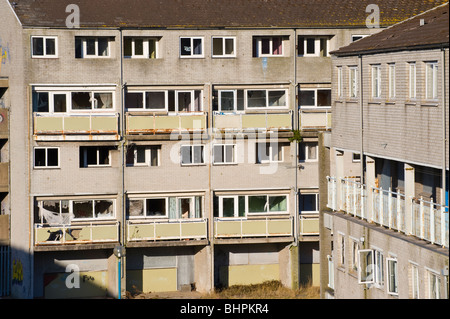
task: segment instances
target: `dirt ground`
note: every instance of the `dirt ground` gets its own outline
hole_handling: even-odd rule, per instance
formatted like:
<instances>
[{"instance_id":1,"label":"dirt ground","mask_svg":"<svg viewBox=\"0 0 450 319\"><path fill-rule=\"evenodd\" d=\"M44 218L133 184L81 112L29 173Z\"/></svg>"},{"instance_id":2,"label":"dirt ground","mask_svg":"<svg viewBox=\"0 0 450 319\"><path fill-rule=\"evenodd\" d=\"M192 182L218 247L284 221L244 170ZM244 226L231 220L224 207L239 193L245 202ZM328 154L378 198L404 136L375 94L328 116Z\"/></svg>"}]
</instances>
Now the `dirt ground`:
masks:
<instances>
[{"instance_id":1,"label":"dirt ground","mask_svg":"<svg viewBox=\"0 0 450 319\"><path fill-rule=\"evenodd\" d=\"M204 298L205 295L199 292L195 291L185 292L179 291L175 291L173 292L161 292L141 293L133 296L129 295L128 294L127 298L132 299L199 299Z\"/></svg>"}]
</instances>

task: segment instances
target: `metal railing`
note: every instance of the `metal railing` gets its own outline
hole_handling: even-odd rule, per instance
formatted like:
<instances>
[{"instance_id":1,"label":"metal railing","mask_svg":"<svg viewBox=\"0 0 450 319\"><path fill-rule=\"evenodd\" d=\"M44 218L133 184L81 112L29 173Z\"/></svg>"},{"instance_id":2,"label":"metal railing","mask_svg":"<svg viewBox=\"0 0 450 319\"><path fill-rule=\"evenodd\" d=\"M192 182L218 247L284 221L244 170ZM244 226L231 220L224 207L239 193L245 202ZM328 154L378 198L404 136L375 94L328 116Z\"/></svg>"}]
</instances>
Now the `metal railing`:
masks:
<instances>
[{"instance_id":1,"label":"metal railing","mask_svg":"<svg viewBox=\"0 0 450 319\"><path fill-rule=\"evenodd\" d=\"M163 114L143 112L133 112L135 113L128 112L126 115L126 134L149 134L178 132L193 131L201 131L207 129L208 121L206 112L187 112L176 114Z\"/></svg>"},{"instance_id":2,"label":"metal railing","mask_svg":"<svg viewBox=\"0 0 450 319\"><path fill-rule=\"evenodd\" d=\"M299 234L302 235L319 235L319 215L317 214L313 214L309 215L305 214L299 216Z\"/></svg>"},{"instance_id":3,"label":"metal railing","mask_svg":"<svg viewBox=\"0 0 450 319\"><path fill-rule=\"evenodd\" d=\"M328 183L328 202L327 207L335 211L342 211L346 213L365 220L408 235L412 235L432 243L440 245L444 247L448 247L449 243L448 207L437 204L432 201L426 201L421 198L406 197L404 194L393 192L391 189L385 190L381 188L371 187L368 193L366 185L345 178L339 179L332 177L327 177Z\"/></svg>"},{"instance_id":4,"label":"metal railing","mask_svg":"<svg viewBox=\"0 0 450 319\"><path fill-rule=\"evenodd\" d=\"M299 126L300 130L314 129L325 130L330 130L332 125L331 120L331 115L332 113L331 108L327 109L319 109L321 108L313 109L305 109L299 108Z\"/></svg>"},{"instance_id":5,"label":"metal railing","mask_svg":"<svg viewBox=\"0 0 450 319\"><path fill-rule=\"evenodd\" d=\"M244 218L214 218L214 234L215 238L237 238L260 237L292 236L293 236L293 217L291 216L288 218L278 218L270 217L250 219Z\"/></svg>"},{"instance_id":6,"label":"metal railing","mask_svg":"<svg viewBox=\"0 0 450 319\"><path fill-rule=\"evenodd\" d=\"M235 131L239 132L252 131L258 131L260 130L267 131L275 129L278 130L291 130L293 121L292 110L287 110L283 112L279 111L275 112L262 111L257 113L229 113L217 111L213 112L213 126L214 130Z\"/></svg>"}]
</instances>

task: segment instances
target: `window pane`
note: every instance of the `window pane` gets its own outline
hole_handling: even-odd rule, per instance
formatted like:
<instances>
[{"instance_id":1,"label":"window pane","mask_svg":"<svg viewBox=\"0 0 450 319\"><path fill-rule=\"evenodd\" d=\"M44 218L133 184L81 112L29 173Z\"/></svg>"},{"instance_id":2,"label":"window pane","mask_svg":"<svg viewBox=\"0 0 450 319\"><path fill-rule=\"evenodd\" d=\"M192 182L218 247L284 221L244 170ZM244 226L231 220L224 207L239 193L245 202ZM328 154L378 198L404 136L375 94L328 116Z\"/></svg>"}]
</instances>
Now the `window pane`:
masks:
<instances>
[{"instance_id":1,"label":"window pane","mask_svg":"<svg viewBox=\"0 0 450 319\"><path fill-rule=\"evenodd\" d=\"M374 264L373 266L374 260L373 251L371 250L363 250L359 251L359 262L360 282L363 283L370 283L374 282Z\"/></svg>"},{"instance_id":2,"label":"window pane","mask_svg":"<svg viewBox=\"0 0 450 319\"><path fill-rule=\"evenodd\" d=\"M234 217L234 211L235 205L234 207L235 198L222 198L222 216L225 217Z\"/></svg>"},{"instance_id":3,"label":"window pane","mask_svg":"<svg viewBox=\"0 0 450 319\"><path fill-rule=\"evenodd\" d=\"M145 53L144 52L143 39L134 39L134 55L141 56Z\"/></svg>"},{"instance_id":4,"label":"window pane","mask_svg":"<svg viewBox=\"0 0 450 319\"><path fill-rule=\"evenodd\" d=\"M132 39L128 37L125 37L124 40L124 56L127 57L131 57L132 55Z\"/></svg>"},{"instance_id":5,"label":"window pane","mask_svg":"<svg viewBox=\"0 0 450 319\"><path fill-rule=\"evenodd\" d=\"M146 216L154 217L161 216L165 216L166 214L166 200L163 198L159 199L146 199L147 203Z\"/></svg>"},{"instance_id":6,"label":"window pane","mask_svg":"<svg viewBox=\"0 0 450 319\"><path fill-rule=\"evenodd\" d=\"M316 194L301 194L300 199L300 212L308 212L317 211Z\"/></svg>"},{"instance_id":7,"label":"window pane","mask_svg":"<svg viewBox=\"0 0 450 319\"><path fill-rule=\"evenodd\" d=\"M56 50L55 39L46 39L46 55L54 55L56 54Z\"/></svg>"},{"instance_id":8,"label":"window pane","mask_svg":"<svg viewBox=\"0 0 450 319\"><path fill-rule=\"evenodd\" d=\"M146 162L146 147L144 146L137 146L136 149L136 163L139 164L145 164Z\"/></svg>"},{"instance_id":9,"label":"window pane","mask_svg":"<svg viewBox=\"0 0 450 319\"><path fill-rule=\"evenodd\" d=\"M239 196L238 199L238 213L239 217L244 217L245 215L245 196Z\"/></svg>"},{"instance_id":10,"label":"window pane","mask_svg":"<svg viewBox=\"0 0 450 319\"><path fill-rule=\"evenodd\" d=\"M256 143L257 159L257 163L261 163L265 161L269 161L270 157L270 145L267 143L258 143L257 145Z\"/></svg>"},{"instance_id":11,"label":"window pane","mask_svg":"<svg viewBox=\"0 0 450 319\"><path fill-rule=\"evenodd\" d=\"M72 109L77 110L90 109L92 108L90 98L90 93L88 92L72 92Z\"/></svg>"},{"instance_id":12,"label":"window pane","mask_svg":"<svg viewBox=\"0 0 450 319\"><path fill-rule=\"evenodd\" d=\"M49 112L49 99L48 95L50 95L46 92L37 92L39 93L34 93L34 103L35 101L34 110L36 112Z\"/></svg>"},{"instance_id":13,"label":"window pane","mask_svg":"<svg viewBox=\"0 0 450 319\"><path fill-rule=\"evenodd\" d=\"M324 57L327 56L327 39L322 38L321 40L320 38L320 56Z\"/></svg>"},{"instance_id":14,"label":"window pane","mask_svg":"<svg viewBox=\"0 0 450 319\"><path fill-rule=\"evenodd\" d=\"M249 213L258 213L267 212L267 207L266 209L267 201L267 197L265 196L248 196L248 209Z\"/></svg>"},{"instance_id":15,"label":"window pane","mask_svg":"<svg viewBox=\"0 0 450 319\"><path fill-rule=\"evenodd\" d=\"M234 163L234 145L226 145L225 148L225 159L226 163Z\"/></svg>"},{"instance_id":16,"label":"window pane","mask_svg":"<svg viewBox=\"0 0 450 319\"><path fill-rule=\"evenodd\" d=\"M223 145L214 145L213 156L214 154L214 163L222 163L224 162Z\"/></svg>"},{"instance_id":17,"label":"window pane","mask_svg":"<svg viewBox=\"0 0 450 319\"><path fill-rule=\"evenodd\" d=\"M33 38L32 41L33 51L33 55L42 56L44 55L44 39L42 38Z\"/></svg>"},{"instance_id":18,"label":"window pane","mask_svg":"<svg viewBox=\"0 0 450 319\"><path fill-rule=\"evenodd\" d=\"M113 103L112 98L112 93L95 93L94 96L94 108L97 109L112 109L113 105L111 104Z\"/></svg>"},{"instance_id":19,"label":"window pane","mask_svg":"<svg viewBox=\"0 0 450 319\"><path fill-rule=\"evenodd\" d=\"M34 166L37 167L45 167L46 165L46 149L35 149L34 151L35 161Z\"/></svg>"},{"instance_id":20,"label":"window pane","mask_svg":"<svg viewBox=\"0 0 450 319\"><path fill-rule=\"evenodd\" d=\"M190 111L191 101L191 92L178 92L178 111L181 112L186 112Z\"/></svg>"},{"instance_id":21,"label":"window pane","mask_svg":"<svg viewBox=\"0 0 450 319\"><path fill-rule=\"evenodd\" d=\"M181 55L184 56L190 56L191 54L191 39L189 38L181 38L180 41L180 45Z\"/></svg>"},{"instance_id":22,"label":"window pane","mask_svg":"<svg viewBox=\"0 0 450 319\"><path fill-rule=\"evenodd\" d=\"M234 91L220 91L220 95L221 101L220 110L223 111L233 111L234 109Z\"/></svg>"},{"instance_id":23,"label":"window pane","mask_svg":"<svg viewBox=\"0 0 450 319\"><path fill-rule=\"evenodd\" d=\"M87 165L96 165L98 164L97 159L97 148L93 147L87 147L86 149L85 147Z\"/></svg>"},{"instance_id":24,"label":"window pane","mask_svg":"<svg viewBox=\"0 0 450 319\"><path fill-rule=\"evenodd\" d=\"M129 216L143 216L144 214L144 201L142 200L129 200L129 206L128 210L129 212Z\"/></svg>"},{"instance_id":25,"label":"window pane","mask_svg":"<svg viewBox=\"0 0 450 319\"><path fill-rule=\"evenodd\" d=\"M111 200L95 200L95 217L98 218L103 218L114 217L114 210L113 201Z\"/></svg>"},{"instance_id":26,"label":"window pane","mask_svg":"<svg viewBox=\"0 0 450 319\"><path fill-rule=\"evenodd\" d=\"M156 47L156 40L154 39L150 39L148 40L149 46L149 58L153 59L157 58Z\"/></svg>"},{"instance_id":27,"label":"window pane","mask_svg":"<svg viewBox=\"0 0 450 319\"><path fill-rule=\"evenodd\" d=\"M276 161L282 161L283 157L282 155L283 149L283 147L278 143L277 143L273 145L272 144L271 151L272 149L271 160L275 162Z\"/></svg>"},{"instance_id":28,"label":"window pane","mask_svg":"<svg viewBox=\"0 0 450 319\"><path fill-rule=\"evenodd\" d=\"M308 146L307 151L308 149L308 158L309 160L313 160L317 159L317 144L315 143L308 143L307 146Z\"/></svg>"},{"instance_id":29,"label":"window pane","mask_svg":"<svg viewBox=\"0 0 450 319\"><path fill-rule=\"evenodd\" d=\"M75 58L82 58L83 56L82 47L83 49L82 43L82 39L78 37L76 37L75 40Z\"/></svg>"},{"instance_id":30,"label":"window pane","mask_svg":"<svg viewBox=\"0 0 450 319\"><path fill-rule=\"evenodd\" d=\"M269 102L269 106L286 106L286 91L282 90L278 91L268 91Z\"/></svg>"},{"instance_id":31,"label":"window pane","mask_svg":"<svg viewBox=\"0 0 450 319\"><path fill-rule=\"evenodd\" d=\"M264 90L248 90L247 93L247 106L250 107L266 107L266 91Z\"/></svg>"},{"instance_id":32,"label":"window pane","mask_svg":"<svg viewBox=\"0 0 450 319\"><path fill-rule=\"evenodd\" d=\"M225 54L229 55L233 55L234 53L234 39L225 39Z\"/></svg>"},{"instance_id":33,"label":"window pane","mask_svg":"<svg viewBox=\"0 0 450 319\"><path fill-rule=\"evenodd\" d=\"M192 163L191 156L191 147L189 146L182 146L181 149L181 163L184 164L190 164Z\"/></svg>"},{"instance_id":34,"label":"window pane","mask_svg":"<svg viewBox=\"0 0 450 319\"><path fill-rule=\"evenodd\" d=\"M54 112L66 112L66 94L54 94Z\"/></svg>"},{"instance_id":35,"label":"window pane","mask_svg":"<svg viewBox=\"0 0 450 319\"><path fill-rule=\"evenodd\" d=\"M61 223L60 212L60 200L54 201L46 200L48 201L42 201L42 208L39 209L39 217L42 218L42 222L45 223Z\"/></svg>"},{"instance_id":36,"label":"window pane","mask_svg":"<svg viewBox=\"0 0 450 319\"><path fill-rule=\"evenodd\" d=\"M280 37L274 37L273 39L273 43L272 54L275 55L282 55L282 38Z\"/></svg>"},{"instance_id":37,"label":"window pane","mask_svg":"<svg viewBox=\"0 0 450 319\"><path fill-rule=\"evenodd\" d=\"M304 56L304 37L300 37L299 35L298 40L298 55L302 56L303 54Z\"/></svg>"},{"instance_id":38,"label":"window pane","mask_svg":"<svg viewBox=\"0 0 450 319\"><path fill-rule=\"evenodd\" d=\"M194 160L193 162L198 164L199 163L203 163L203 146L193 146Z\"/></svg>"},{"instance_id":39,"label":"window pane","mask_svg":"<svg viewBox=\"0 0 450 319\"><path fill-rule=\"evenodd\" d=\"M306 48L307 54L315 54L315 39L313 38L307 38L306 43Z\"/></svg>"},{"instance_id":40,"label":"window pane","mask_svg":"<svg viewBox=\"0 0 450 319\"><path fill-rule=\"evenodd\" d=\"M194 46L193 53L195 55L202 55L202 39L193 39L193 48Z\"/></svg>"},{"instance_id":41,"label":"window pane","mask_svg":"<svg viewBox=\"0 0 450 319\"><path fill-rule=\"evenodd\" d=\"M93 201L89 200L85 201L73 201L73 214L75 219L80 218L93 218Z\"/></svg>"},{"instance_id":42,"label":"window pane","mask_svg":"<svg viewBox=\"0 0 450 319\"><path fill-rule=\"evenodd\" d=\"M125 104L127 108L143 108L143 93L133 93L127 92L125 96Z\"/></svg>"},{"instance_id":43,"label":"window pane","mask_svg":"<svg viewBox=\"0 0 450 319\"><path fill-rule=\"evenodd\" d=\"M243 111L244 109L244 91L242 90L237 90L237 110L239 111Z\"/></svg>"},{"instance_id":44,"label":"window pane","mask_svg":"<svg viewBox=\"0 0 450 319\"><path fill-rule=\"evenodd\" d=\"M181 216L181 218L187 218L194 217L194 215L192 211L191 212L192 204L191 206L192 199L190 198L183 198L179 199L179 206L180 212L179 216Z\"/></svg>"},{"instance_id":45,"label":"window pane","mask_svg":"<svg viewBox=\"0 0 450 319\"><path fill-rule=\"evenodd\" d=\"M269 211L272 212L286 212L287 210L287 197L285 196L269 196Z\"/></svg>"},{"instance_id":46,"label":"window pane","mask_svg":"<svg viewBox=\"0 0 450 319\"><path fill-rule=\"evenodd\" d=\"M105 147L100 147L98 151L99 153L99 165L109 165L109 149Z\"/></svg>"},{"instance_id":47,"label":"window pane","mask_svg":"<svg viewBox=\"0 0 450 319\"><path fill-rule=\"evenodd\" d=\"M200 90L195 90L194 93L194 98L193 109L190 111L198 112L202 111L202 91Z\"/></svg>"},{"instance_id":48,"label":"window pane","mask_svg":"<svg viewBox=\"0 0 450 319\"><path fill-rule=\"evenodd\" d=\"M157 109L164 110L165 108L165 92L146 92L146 108L149 109Z\"/></svg>"},{"instance_id":49,"label":"window pane","mask_svg":"<svg viewBox=\"0 0 450 319\"><path fill-rule=\"evenodd\" d=\"M150 161L150 165L153 166L157 166L159 165L158 158L158 153L159 148L157 147L153 147L151 148L150 149L150 157L151 155Z\"/></svg>"},{"instance_id":50,"label":"window pane","mask_svg":"<svg viewBox=\"0 0 450 319\"><path fill-rule=\"evenodd\" d=\"M223 55L223 38L213 38L213 55Z\"/></svg>"},{"instance_id":51,"label":"window pane","mask_svg":"<svg viewBox=\"0 0 450 319\"><path fill-rule=\"evenodd\" d=\"M57 148L48 148L47 151L47 166L56 167L57 167L59 163L59 158L58 160L59 153Z\"/></svg>"},{"instance_id":52,"label":"window pane","mask_svg":"<svg viewBox=\"0 0 450 319\"><path fill-rule=\"evenodd\" d=\"M98 55L101 56L108 56L108 38L99 38L98 41Z\"/></svg>"},{"instance_id":53,"label":"window pane","mask_svg":"<svg viewBox=\"0 0 450 319\"><path fill-rule=\"evenodd\" d=\"M261 38L261 54L270 54L270 45L271 39L267 38L263 38L262 40Z\"/></svg>"},{"instance_id":54,"label":"window pane","mask_svg":"<svg viewBox=\"0 0 450 319\"><path fill-rule=\"evenodd\" d=\"M322 106L327 106L327 107L331 106L331 90L326 89L324 90L317 90L317 106L321 107Z\"/></svg>"},{"instance_id":55,"label":"window pane","mask_svg":"<svg viewBox=\"0 0 450 319\"><path fill-rule=\"evenodd\" d=\"M86 39L86 54L89 55L95 55L95 53L96 39L90 38L88 39Z\"/></svg>"},{"instance_id":56,"label":"window pane","mask_svg":"<svg viewBox=\"0 0 450 319\"><path fill-rule=\"evenodd\" d=\"M301 106L315 106L315 91L311 90L309 91L301 90L299 96L299 102Z\"/></svg>"}]
</instances>

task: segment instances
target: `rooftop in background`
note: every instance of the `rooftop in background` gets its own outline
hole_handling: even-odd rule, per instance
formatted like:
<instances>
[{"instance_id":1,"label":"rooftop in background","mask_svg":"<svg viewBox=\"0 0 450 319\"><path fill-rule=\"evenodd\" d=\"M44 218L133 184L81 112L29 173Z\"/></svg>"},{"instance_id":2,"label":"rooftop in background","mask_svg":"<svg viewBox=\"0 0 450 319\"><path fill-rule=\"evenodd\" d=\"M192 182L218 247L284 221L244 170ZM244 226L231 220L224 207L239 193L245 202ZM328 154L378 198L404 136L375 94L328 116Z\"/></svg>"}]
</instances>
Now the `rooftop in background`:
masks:
<instances>
[{"instance_id":1,"label":"rooftop in background","mask_svg":"<svg viewBox=\"0 0 450 319\"><path fill-rule=\"evenodd\" d=\"M371 0L131 0L0 0L10 2L23 26L28 27L66 27L65 22L67 17L66 6L70 4L77 4L80 9L80 27L105 27L178 28L194 28L249 27L308 28L365 27L365 21L370 12L366 13L366 6L375 2ZM442 0L377 0L376 4L380 7L380 27L387 27L430 9L446 2Z\"/></svg>"},{"instance_id":2,"label":"rooftop in background","mask_svg":"<svg viewBox=\"0 0 450 319\"><path fill-rule=\"evenodd\" d=\"M354 42L349 45L331 53L338 56L365 54L381 52L429 48L449 47L449 4L447 3L424 13L397 24L382 31Z\"/></svg>"}]
</instances>

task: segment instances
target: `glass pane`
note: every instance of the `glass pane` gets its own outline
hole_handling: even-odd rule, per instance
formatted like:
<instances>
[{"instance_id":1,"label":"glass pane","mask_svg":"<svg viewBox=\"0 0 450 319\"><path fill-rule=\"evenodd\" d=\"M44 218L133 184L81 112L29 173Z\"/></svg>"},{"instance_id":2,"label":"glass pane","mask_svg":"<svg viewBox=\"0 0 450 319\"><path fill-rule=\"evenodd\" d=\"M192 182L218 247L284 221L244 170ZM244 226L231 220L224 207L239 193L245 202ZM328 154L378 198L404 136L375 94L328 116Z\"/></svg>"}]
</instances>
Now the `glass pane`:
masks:
<instances>
[{"instance_id":1,"label":"glass pane","mask_svg":"<svg viewBox=\"0 0 450 319\"><path fill-rule=\"evenodd\" d=\"M315 106L315 91L311 90L309 91L301 90L299 96L299 100L300 106Z\"/></svg>"},{"instance_id":2,"label":"glass pane","mask_svg":"<svg viewBox=\"0 0 450 319\"><path fill-rule=\"evenodd\" d=\"M250 107L266 107L266 90L248 90L247 93L247 106Z\"/></svg>"},{"instance_id":3,"label":"glass pane","mask_svg":"<svg viewBox=\"0 0 450 319\"><path fill-rule=\"evenodd\" d=\"M39 209L39 217L42 218L42 222L45 223L61 223L60 212L60 202L59 200L55 201L45 200L47 201L42 201L42 208Z\"/></svg>"},{"instance_id":4,"label":"glass pane","mask_svg":"<svg viewBox=\"0 0 450 319\"><path fill-rule=\"evenodd\" d=\"M97 148L93 147L87 147L85 150L87 163L85 164L90 165L97 165Z\"/></svg>"},{"instance_id":5,"label":"glass pane","mask_svg":"<svg viewBox=\"0 0 450 319\"><path fill-rule=\"evenodd\" d=\"M256 143L257 153L257 163L261 163L265 161L269 161L270 157L270 145L267 143L258 143L257 145Z\"/></svg>"},{"instance_id":6,"label":"glass pane","mask_svg":"<svg viewBox=\"0 0 450 319\"><path fill-rule=\"evenodd\" d=\"M114 208L113 201L111 200L95 200L95 217L98 218L103 218L114 217Z\"/></svg>"},{"instance_id":7,"label":"glass pane","mask_svg":"<svg viewBox=\"0 0 450 319\"><path fill-rule=\"evenodd\" d=\"M54 94L54 112L66 112L66 94Z\"/></svg>"},{"instance_id":8,"label":"glass pane","mask_svg":"<svg viewBox=\"0 0 450 319\"><path fill-rule=\"evenodd\" d=\"M317 159L317 144L313 143L308 143L307 146L308 146L307 151L308 149L308 158L309 160L313 160Z\"/></svg>"},{"instance_id":9,"label":"glass pane","mask_svg":"<svg viewBox=\"0 0 450 319\"><path fill-rule=\"evenodd\" d=\"M32 39L33 51L33 55L42 56L44 55L44 42L43 38L34 38Z\"/></svg>"},{"instance_id":10,"label":"glass pane","mask_svg":"<svg viewBox=\"0 0 450 319\"><path fill-rule=\"evenodd\" d=\"M190 111L191 101L191 92L178 92L178 111L181 112L186 112Z\"/></svg>"},{"instance_id":11,"label":"glass pane","mask_svg":"<svg viewBox=\"0 0 450 319\"><path fill-rule=\"evenodd\" d=\"M109 165L109 149L105 147L100 147L98 151L99 153L99 165Z\"/></svg>"},{"instance_id":12,"label":"glass pane","mask_svg":"<svg viewBox=\"0 0 450 319\"><path fill-rule=\"evenodd\" d=\"M134 39L134 55L138 56L142 56L144 53L143 39Z\"/></svg>"},{"instance_id":13,"label":"glass pane","mask_svg":"<svg viewBox=\"0 0 450 319\"><path fill-rule=\"evenodd\" d=\"M234 211L235 205L234 207L235 198L222 198L222 211L223 217L234 217Z\"/></svg>"},{"instance_id":14,"label":"glass pane","mask_svg":"<svg viewBox=\"0 0 450 319\"><path fill-rule=\"evenodd\" d=\"M59 154L58 149L56 148L48 148L47 151L47 166L57 167L59 163L59 158L58 160Z\"/></svg>"},{"instance_id":15,"label":"glass pane","mask_svg":"<svg viewBox=\"0 0 450 319\"><path fill-rule=\"evenodd\" d=\"M86 39L86 54L89 55L95 55L95 51L96 39L90 38L88 39Z\"/></svg>"},{"instance_id":16,"label":"glass pane","mask_svg":"<svg viewBox=\"0 0 450 319\"><path fill-rule=\"evenodd\" d=\"M203 146L195 146L193 147L194 153L194 161L192 162L199 164L199 163L203 163Z\"/></svg>"},{"instance_id":17,"label":"glass pane","mask_svg":"<svg viewBox=\"0 0 450 319\"><path fill-rule=\"evenodd\" d=\"M223 38L213 38L213 55L223 55Z\"/></svg>"},{"instance_id":18,"label":"glass pane","mask_svg":"<svg viewBox=\"0 0 450 319\"><path fill-rule=\"evenodd\" d=\"M125 37L124 40L124 56L127 57L131 57L132 55L132 39L128 37Z\"/></svg>"},{"instance_id":19,"label":"glass pane","mask_svg":"<svg viewBox=\"0 0 450 319\"><path fill-rule=\"evenodd\" d=\"M34 151L34 158L35 156L34 162L34 166L37 167L42 167L46 166L46 149L39 149L37 147Z\"/></svg>"},{"instance_id":20,"label":"glass pane","mask_svg":"<svg viewBox=\"0 0 450 319\"><path fill-rule=\"evenodd\" d=\"M34 103L35 101L34 110L36 112L49 112L49 99L48 95L50 95L46 92L37 92L39 93L34 93Z\"/></svg>"},{"instance_id":21,"label":"glass pane","mask_svg":"<svg viewBox=\"0 0 450 319\"><path fill-rule=\"evenodd\" d=\"M194 93L194 98L193 109L190 111L198 112L202 111L202 91L200 90L195 90Z\"/></svg>"},{"instance_id":22,"label":"glass pane","mask_svg":"<svg viewBox=\"0 0 450 319\"><path fill-rule=\"evenodd\" d=\"M298 39L298 55L302 56L303 54L304 56L304 37L299 36Z\"/></svg>"},{"instance_id":23,"label":"glass pane","mask_svg":"<svg viewBox=\"0 0 450 319\"><path fill-rule=\"evenodd\" d=\"M189 38L181 38L180 41L180 52L182 56L190 56L191 54L191 39Z\"/></svg>"},{"instance_id":24,"label":"glass pane","mask_svg":"<svg viewBox=\"0 0 450 319\"><path fill-rule=\"evenodd\" d=\"M261 38L261 54L270 54L270 45L271 39L267 38L263 38L262 40Z\"/></svg>"},{"instance_id":25,"label":"glass pane","mask_svg":"<svg viewBox=\"0 0 450 319\"><path fill-rule=\"evenodd\" d=\"M306 48L307 54L315 54L315 39L313 38L307 38L306 41Z\"/></svg>"},{"instance_id":26,"label":"glass pane","mask_svg":"<svg viewBox=\"0 0 450 319\"><path fill-rule=\"evenodd\" d=\"M286 106L286 92L283 90L279 90L281 91L268 91L269 105L270 106Z\"/></svg>"},{"instance_id":27,"label":"glass pane","mask_svg":"<svg viewBox=\"0 0 450 319\"><path fill-rule=\"evenodd\" d=\"M282 38L280 37L274 37L273 39L273 43L272 54L275 55L282 55Z\"/></svg>"},{"instance_id":28,"label":"glass pane","mask_svg":"<svg viewBox=\"0 0 450 319\"><path fill-rule=\"evenodd\" d=\"M225 54L228 55L233 55L234 53L234 39L225 39Z\"/></svg>"},{"instance_id":29,"label":"glass pane","mask_svg":"<svg viewBox=\"0 0 450 319\"><path fill-rule=\"evenodd\" d=\"M193 39L193 48L194 46L193 54L196 55L202 55L202 39Z\"/></svg>"},{"instance_id":30,"label":"glass pane","mask_svg":"<svg viewBox=\"0 0 450 319\"><path fill-rule=\"evenodd\" d=\"M77 110L90 110L92 107L91 103L90 94L89 92L72 92L72 109Z\"/></svg>"},{"instance_id":31,"label":"glass pane","mask_svg":"<svg viewBox=\"0 0 450 319\"><path fill-rule=\"evenodd\" d=\"M101 56L108 56L108 38L99 38L98 41L98 55Z\"/></svg>"},{"instance_id":32,"label":"glass pane","mask_svg":"<svg viewBox=\"0 0 450 319\"><path fill-rule=\"evenodd\" d=\"M127 92L125 96L125 104L127 108L143 108L143 93L133 93Z\"/></svg>"},{"instance_id":33,"label":"glass pane","mask_svg":"<svg viewBox=\"0 0 450 319\"><path fill-rule=\"evenodd\" d=\"M46 55L54 55L56 54L56 50L55 39L46 39Z\"/></svg>"},{"instance_id":34,"label":"glass pane","mask_svg":"<svg viewBox=\"0 0 450 319\"><path fill-rule=\"evenodd\" d=\"M271 148L272 151L271 158L272 161L281 161L283 158L282 154L283 150L283 147L278 143L273 143L272 147Z\"/></svg>"},{"instance_id":35,"label":"glass pane","mask_svg":"<svg viewBox=\"0 0 450 319\"><path fill-rule=\"evenodd\" d=\"M150 39L148 40L149 46L149 58L154 59L157 57L156 52L156 40L152 39Z\"/></svg>"},{"instance_id":36,"label":"glass pane","mask_svg":"<svg viewBox=\"0 0 450 319\"><path fill-rule=\"evenodd\" d=\"M248 196L248 212L251 213L266 213L267 211L266 204L267 206L267 197L265 196Z\"/></svg>"},{"instance_id":37,"label":"glass pane","mask_svg":"<svg viewBox=\"0 0 450 319\"><path fill-rule=\"evenodd\" d=\"M300 197L300 212L308 212L315 211L317 210L316 201L316 194L302 194Z\"/></svg>"},{"instance_id":38,"label":"glass pane","mask_svg":"<svg viewBox=\"0 0 450 319\"><path fill-rule=\"evenodd\" d=\"M365 250L363 251L359 251L360 281L362 283L369 283L374 282L374 268L375 270L373 263L374 259L372 250Z\"/></svg>"},{"instance_id":39,"label":"glass pane","mask_svg":"<svg viewBox=\"0 0 450 319\"><path fill-rule=\"evenodd\" d=\"M269 211L272 212L286 212L287 210L287 197L285 196L269 196Z\"/></svg>"},{"instance_id":40,"label":"glass pane","mask_svg":"<svg viewBox=\"0 0 450 319\"><path fill-rule=\"evenodd\" d=\"M191 210L191 202L192 202L191 198L182 198L180 199L179 200L179 204L180 214L181 218L189 218L194 217L193 214L193 212Z\"/></svg>"},{"instance_id":41,"label":"glass pane","mask_svg":"<svg viewBox=\"0 0 450 319\"><path fill-rule=\"evenodd\" d=\"M321 107L322 106L331 106L331 90L325 89L327 90L317 90L317 106Z\"/></svg>"},{"instance_id":42,"label":"glass pane","mask_svg":"<svg viewBox=\"0 0 450 319\"><path fill-rule=\"evenodd\" d=\"M159 199L147 199L146 216L154 217L161 216L165 216L166 214L166 200L163 198Z\"/></svg>"},{"instance_id":43,"label":"glass pane","mask_svg":"<svg viewBox=\"0 0 450 319\"><path fill-rule=\"evenodd\" d=\"M238 213L239 217L245 217L245 196L239 196L238 199Z\"/></svg>"},{"instance_id":44,"label":"glass pane","mask_svg":"<svg viewBox=\"0 0 450 319\"><path fill-rule=\"evenodd\" d=\"M220 104L220 110L223 111L233 111L234 109L234 91L220 91L220 99L221 97Z\"/></svg>"},{"instance_id":45,"label":"glass pane","mask_svg":"<svg viewBox=\"0 0 450 319\"><path fill-rule=\"evenodd\" d=\"M146 92L146 108L149 109L155 109L164 110L165 108L165 92Z\"/></svg>"},{"instance_id":46,"label":"glass pane","mask_svg":"<svg viewBox=\"0 0 450 319\"><path fill-rule=\"evenodd\" d=\"M112 109L113 105L112 97L112 93L95 93L94 96L94 108L97 109Z\"/></svg>"},{"instance_id":47,"label":"glass pane","mask_svg":"<svg viewBox=\"0 0 450 319\"><path fill-rule=\"evenodd\" d=\"M159 165L158 160L158 149L157 147L154 147L150 148L150 157L151 155L150 161L150 165L153 166L157 166Z\"/></svg>"},{"instance_id":48,"label":"glass pane","mask_svg":"<svg viewBox=\"0 0 450 319\"><path fill-rule=\"evenodd\" d=\"M73 201L73 214L75 219L80 218L93 218L93 202L92 200L89 200L85 201Z\"/></svg>"},{"instance_id":49,"label":"glass pane","mask_svg":"<svg viewBox=\"0 0 450 319\"><path fill-rule=\"evenodd\" d=\"M224 162L223 145L214 145L213 153L214 159L214 163L222 163Z\"/></svg>"},{"instance_id":50,"label":"glass pane","mask_svg":"<svg viewBox=\"0 0 450 319\"><path fill-rule=\"evenodd\" d=\"M237 90L237 110L239 111L243 111L244 109L244 91L242 90Z\"/></svg>"},{"instance_id":51,"label":"glass pane","mask_svg":"<svg viewBox=\"0 0 450 319\"><path fill-rule=\"evenodd\" d=\"M144 146L137 146L136 149L136 163L139 164L145 164L146 162L146 147Z\"/></svg>"},{"instance_id":52,"label":"glass pane","mask_svg":"<svg viewBox=\"0 0 450 319\"><path fill-rule=\"evenodd\" d=\"M234 146L232 145L226 145L225 148L225 159L226 163L233 163L234 161Z\"/></svg>"},{"instance_id":53,"label":"glass pane","mask_svg":"<svg viewBox=\"0 0 450 319\"><path fill-rule=\"evenodd\" d=\"M182 146L181 149L181 163L184 164L190 164L192 163L191 156L191 147L189 146Z\"/></svg>"},{"instance_id":54,"label":"glass pane","mask_svg":"<svg viewBox=\"0 0 450 319\"><path fill-rule=\"evenodd\" d=\"M144 201L142 200L129 200L129 205L128 210L129 216L143 216L144 214Z\"/></svg>"},{"instance_id":55,"label":"glass pane","mask_svg":"<svg viewBox=\"0 0 450 319\"><path fill-rule=\"evenodd\" d=\"M82 50L82 39L78 37L76 37L75 40L75 58L82 58L83 55Z\"/></svg>"}]
</instances>

